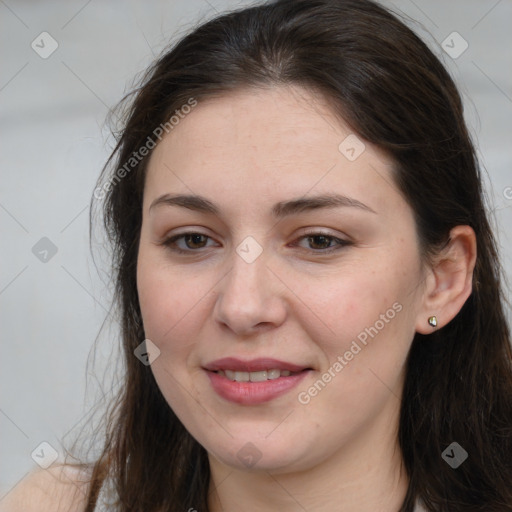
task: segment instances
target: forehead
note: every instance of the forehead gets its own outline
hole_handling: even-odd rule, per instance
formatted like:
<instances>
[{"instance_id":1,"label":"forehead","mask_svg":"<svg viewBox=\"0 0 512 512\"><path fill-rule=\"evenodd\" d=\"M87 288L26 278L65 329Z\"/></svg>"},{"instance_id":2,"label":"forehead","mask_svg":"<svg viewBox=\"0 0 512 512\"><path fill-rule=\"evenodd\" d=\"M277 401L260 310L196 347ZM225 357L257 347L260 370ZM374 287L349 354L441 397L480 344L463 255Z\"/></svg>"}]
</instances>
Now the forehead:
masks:
<instances>
[{"instance_id":1,"label":"forehead","mask_svg":"<svg viewBox=\"0 0 512 512\"><path fill-rule=\"evenodd\" d=\"M392 178L392 162L383 152L361 139L333 112L332 108L322 96L298 87L275 87L275 88L242 90L201 102L182 118L154 149L148 167L145 191L145 201L166 192L199 193L206 195L211 191L220 200L261 202L273 203L291 195L300 196L310 193L340 192L372 203L375 210L395 203L401 199Z\"/></svg>"}]
</instances>

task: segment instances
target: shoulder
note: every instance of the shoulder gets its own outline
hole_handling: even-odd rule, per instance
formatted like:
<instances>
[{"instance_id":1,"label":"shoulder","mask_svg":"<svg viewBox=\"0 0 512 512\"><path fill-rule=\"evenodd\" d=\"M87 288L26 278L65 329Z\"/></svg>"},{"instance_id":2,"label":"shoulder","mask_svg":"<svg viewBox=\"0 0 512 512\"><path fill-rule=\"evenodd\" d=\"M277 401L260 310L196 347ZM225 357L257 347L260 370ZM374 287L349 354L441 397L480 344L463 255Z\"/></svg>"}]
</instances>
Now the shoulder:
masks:
<instances>
[{"instance_id":1,"label":"shoulder","mask_svg":"<svg viewBox=\"0 0 512 512\"><path fill-rule=\"evenodd\" d=\"M88 480L91 472L73 466L60 464L53 466L45 470L38 469L30 473L9 492L0 502L0 512L84 512L86 503L86 498L89 488Z\"/></svg>"}]
</instances>

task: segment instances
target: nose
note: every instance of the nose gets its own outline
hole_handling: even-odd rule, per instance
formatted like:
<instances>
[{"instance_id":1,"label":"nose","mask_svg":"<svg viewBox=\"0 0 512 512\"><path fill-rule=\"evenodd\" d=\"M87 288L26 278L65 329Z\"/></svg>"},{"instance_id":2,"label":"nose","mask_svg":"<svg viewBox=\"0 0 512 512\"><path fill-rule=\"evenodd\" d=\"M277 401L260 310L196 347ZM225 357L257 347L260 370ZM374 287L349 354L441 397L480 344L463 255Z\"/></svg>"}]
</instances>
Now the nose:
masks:
<instances>
[{"instance_id":1,"label":"nose","mask_svg":"<svg viewBox=\"0 0 512 512\"><path fill-rule=\"evenodd\" d=\"M245 336L280 326L286 318L286 303L284 295L287 288L277 276L275 271L267 266L268 260L265 250L252 262L245 261L237 252L233 251L231 268L218 285L218 294L213 312L215 320L231 330L238 336Z\"/></svg>"}]
</instances>

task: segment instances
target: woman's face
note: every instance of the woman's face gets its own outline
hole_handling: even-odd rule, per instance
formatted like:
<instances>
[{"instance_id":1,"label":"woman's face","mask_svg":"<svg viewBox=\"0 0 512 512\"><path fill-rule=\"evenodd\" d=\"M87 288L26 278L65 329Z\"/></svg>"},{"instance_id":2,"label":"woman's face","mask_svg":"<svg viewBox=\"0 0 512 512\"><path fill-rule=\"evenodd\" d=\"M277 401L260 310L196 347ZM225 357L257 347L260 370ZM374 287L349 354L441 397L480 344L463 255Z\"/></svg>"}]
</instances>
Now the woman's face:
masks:
<instances>
[{"instance_id":1,"label":"woman's face","mask_svg":"<svg viewBox=\"0 0 512 512\"><path fill-rule=\"evenodd\" d=\"M271 470L277 472L308 469L321 462L350 453L363 455L380 444L396 440L404 363L419 320L423 290L423 274L412 211L394 185L390 160L368 143L363 143L331 113L318 96L299 88L282 87L265 90L244 90L197 104L156 146L149 162L144 193L143 216L137 272L137 283L146 338L161 351L150 366L164 397L190 433L201 443L216 460L233 467ZM171 199L179 194L193 199Z\"/></svg>"}]
</instances>

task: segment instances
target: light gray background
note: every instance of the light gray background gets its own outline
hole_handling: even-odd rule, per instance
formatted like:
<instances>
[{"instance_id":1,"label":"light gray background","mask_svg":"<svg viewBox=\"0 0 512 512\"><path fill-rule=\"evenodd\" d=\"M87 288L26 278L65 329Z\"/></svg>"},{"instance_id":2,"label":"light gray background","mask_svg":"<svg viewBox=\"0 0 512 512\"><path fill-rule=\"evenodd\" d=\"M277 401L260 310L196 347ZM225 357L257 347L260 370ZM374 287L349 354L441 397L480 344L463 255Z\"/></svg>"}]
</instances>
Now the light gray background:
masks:
<instances>
[{"instance_id":1,"label":"light gray background","mask_svg":"<svg viewBox=\"0 0 512 512\"><path fill-rule=\"evenodd\" d=\"M88 206L97 176L108 155L111 141L104 126L106 114L130 87L133 77L147 66L169 41L176 39L196 23L229 8L250 3L232 0L70 1L0 0L1 66L0 70L1 154L0 226L1 230L0 306L2 337L0 416L0 499L36 465L30 454L43 441L49 442L62 456L61 438L82 420L93 404L103 402L95 381L101 378L116 339L116 323L99 337L96 365L86 366L89 353L108 309L110 297L106 258L99 258L100 275L93 264L88 245ZM503 260L509 278L512 273L510 226L512 222L512 180L511 172L512 66L512 0L397 1L383 3L401 11L414 20L410 23L449 67L464 96L467 119L474 137L478 140L479 156L487 171L485 183L496 219ZM470 46L457 60L447 56L440 45L454 30L463 36ZM30 46L43 30L50 33L60 46L51 56L44 60ZM48 237L59 250L46 264L35 257L31 249L43 237ZM86 367L89 372L89 385L86 390Z\"/></svg>"}]
</instances>

